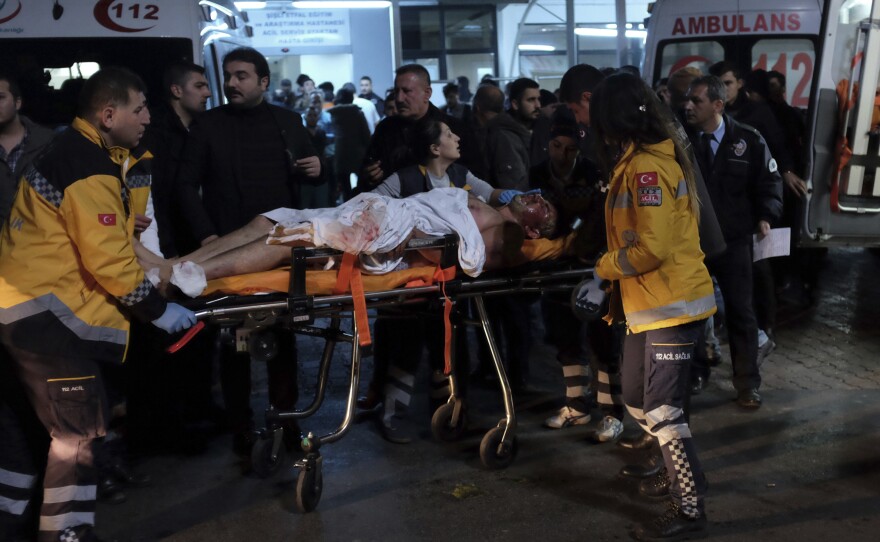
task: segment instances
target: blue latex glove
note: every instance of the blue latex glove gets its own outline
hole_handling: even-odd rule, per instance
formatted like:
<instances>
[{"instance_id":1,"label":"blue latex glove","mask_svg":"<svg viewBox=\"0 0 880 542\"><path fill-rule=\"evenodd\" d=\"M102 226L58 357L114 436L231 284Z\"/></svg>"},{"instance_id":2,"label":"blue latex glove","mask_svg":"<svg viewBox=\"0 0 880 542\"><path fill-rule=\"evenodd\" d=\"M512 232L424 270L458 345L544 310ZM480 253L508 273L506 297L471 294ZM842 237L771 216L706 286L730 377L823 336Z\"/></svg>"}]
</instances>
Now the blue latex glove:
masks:
<instances>
[{"instance_id":1,"label":"blue latex glove","mask_svg":"<svg viewBox=\"0 0 880 542\"><path fill-rule=\"evenodd\" d=\"M602 279L596 278L585 281L576 286L572 294L571 304L574 314L583 321L591 321L601 317L603 304L607 296Z\"/></svg>"},{"instance_id":2,"label":"blue latex glove","mask_svg":"<svg viewBox=\"0 0 880 542\"><path fill-rule=\"evenodd\" d=\"M153 325L165 331L170 334L174 334L195 324L197 319L195 313L178 304L172 303L168 303L165 312L157 319L152 321Z\"/></svg>"},{"instance_id":3,"label":"blue latex glove","mask_svg":"<svg viewBox=\"0 0 880 542\"><path fill-rule=\"evenodd\" d=\"M499 203L504 204L509 204L516 195L542 194L540 189L535 189L525 192L513 189L509 189L504 191L500 194L498 199Z\"/></svg>"}]
</instances>

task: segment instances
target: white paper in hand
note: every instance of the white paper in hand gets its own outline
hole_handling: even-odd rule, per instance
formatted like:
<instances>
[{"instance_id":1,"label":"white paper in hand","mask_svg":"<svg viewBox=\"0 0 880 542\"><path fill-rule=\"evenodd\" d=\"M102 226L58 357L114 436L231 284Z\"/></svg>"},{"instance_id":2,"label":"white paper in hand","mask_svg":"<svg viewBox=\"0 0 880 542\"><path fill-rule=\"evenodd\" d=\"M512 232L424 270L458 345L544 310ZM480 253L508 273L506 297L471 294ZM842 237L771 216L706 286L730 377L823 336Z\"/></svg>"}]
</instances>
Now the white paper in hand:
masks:
<instances>
[{"instance_id":1,"label":"white paper in hand","mask_svg":"<svg viewBox=\"0 0 880 542\"><path fill-rule=\"evenodd\" d=\"M788 227L784 228L771 229L769 234L763 239L759 240L757 235L753 235L754 251L753 261L755 262L767 258L783 256L788 256L790 253L790 243L791 231Z\"/></svg>"}]
</instances>

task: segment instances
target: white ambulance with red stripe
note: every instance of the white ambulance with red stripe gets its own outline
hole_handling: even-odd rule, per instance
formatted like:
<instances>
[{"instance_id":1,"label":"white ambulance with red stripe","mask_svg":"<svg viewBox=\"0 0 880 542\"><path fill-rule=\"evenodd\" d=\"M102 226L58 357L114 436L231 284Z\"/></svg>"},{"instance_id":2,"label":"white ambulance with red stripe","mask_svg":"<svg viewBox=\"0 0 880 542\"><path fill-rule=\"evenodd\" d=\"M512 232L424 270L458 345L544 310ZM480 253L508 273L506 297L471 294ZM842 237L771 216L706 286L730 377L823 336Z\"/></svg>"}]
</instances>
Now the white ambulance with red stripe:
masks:
<instances>
[{"instance_id":1,"label":"white ambulance with red stripe","mask_svg":"<svg viewBox=\"0 0 880 542\"><path fill-rule=\"evenodd\" d=\"M786 95L791 106L806 110L808 140L805 145L806 180L809 186L801 236L802 244L827 244L880 245L880 99L877 92L880 72L880 0L730 0L726 1L658 0L649 6L648 30L643 71L646 80L654 82L685 66L694 66L706 73L708 66L721 60L732 62L745 71L759 68L778 71L786 76Z\"/></svg>"},{"instance_id":2,"label":"white ambulance with red stripe","mask_svg":"<svg viewBox=\"0 0 880 542\"><path fill-rule=\"evenodd\" d=\"M72 120L72 108L83 80L103 65L125 66L139 74L149 86L148 98L153 102L160 100L162 73L169 63L176 60L188 60L206 66L212 89L212 104L216 105L223 102L220 63L224 54L237 46L249 44L252 32L243 13L229 0L0 0L0 66L20 77L24 95L24 112L37 121L50 125L64 124Z\"/></svg>"}]
</instances>

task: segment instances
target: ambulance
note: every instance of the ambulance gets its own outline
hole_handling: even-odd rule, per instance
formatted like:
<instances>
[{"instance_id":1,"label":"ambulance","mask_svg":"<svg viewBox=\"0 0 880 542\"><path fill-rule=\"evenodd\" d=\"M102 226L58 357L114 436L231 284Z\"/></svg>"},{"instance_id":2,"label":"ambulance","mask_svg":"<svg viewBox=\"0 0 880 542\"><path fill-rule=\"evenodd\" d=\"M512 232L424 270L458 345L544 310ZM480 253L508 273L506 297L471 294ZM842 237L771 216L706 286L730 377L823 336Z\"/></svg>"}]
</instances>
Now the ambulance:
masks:
<instances>
[{"instance_id":1,"label":"ambulance","mask_svg":"<svg viewBox=\"0 0 880 542\"><path fill-rule=\"evenodd\" d=\"M709 65L721 60L733 62L744 71L759 68L778 71L786 76L786 95L790 105L805 110L808 132L805 144L806 180L809 188L802 226L801 245L835 245L880 246L880 98L878 93L880 69L880 0L732 0L721 2L686 0L658 0L649 6L648 30L643 71L644 77L652 83L685 66L694 66L706 73Z\"/></svg>"},{"instance_id":2,"label":"ambulance","mask_svg":"<svg viewBox=\"0 0 880 542\"><path fill-rule=\"evenodd\" d=\"M139 74L147 84L150 103L158 103L162 98L162 72L169 63L176 60L188 60L205 66L212 91L209 106L223 103L221 62L225 53L236 47L249 44L252 30L247 24L246 15L238 10L230 0L0 0L0 66L15 73L23 86L23 112L36 121L51 126L67 124L72 120L77 95L85 79L104 65L124 66Z\"/></svg>"}]
</instances>

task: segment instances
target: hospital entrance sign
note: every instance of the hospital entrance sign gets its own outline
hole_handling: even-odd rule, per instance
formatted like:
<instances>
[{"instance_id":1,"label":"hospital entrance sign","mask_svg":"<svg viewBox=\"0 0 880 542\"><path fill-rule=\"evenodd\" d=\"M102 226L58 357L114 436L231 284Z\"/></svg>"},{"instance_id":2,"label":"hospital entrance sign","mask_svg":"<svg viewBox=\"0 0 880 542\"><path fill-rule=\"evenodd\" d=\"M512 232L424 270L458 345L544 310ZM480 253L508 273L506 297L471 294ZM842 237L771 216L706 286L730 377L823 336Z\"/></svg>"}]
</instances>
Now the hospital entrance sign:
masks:
<instances>
[{"instance_id":1,"label":"hospital entrance sign","mask_svg":"<svg viewBox=\"0 0 880 542\"><path fill-rule=\"evenodd\" d=\"M250 23L254 31L252 42L255 48L294 47L298 49L308 47L327 48L325 47L351 46L351 34L349 9L321 9L311 10L297 9L287 10L257 10L249 12Z\"/></svg>"}]
</instances>

